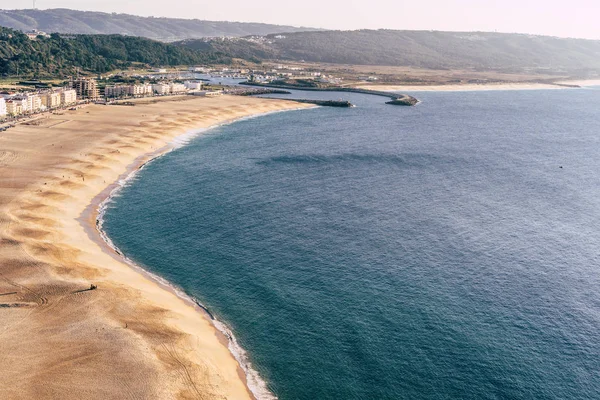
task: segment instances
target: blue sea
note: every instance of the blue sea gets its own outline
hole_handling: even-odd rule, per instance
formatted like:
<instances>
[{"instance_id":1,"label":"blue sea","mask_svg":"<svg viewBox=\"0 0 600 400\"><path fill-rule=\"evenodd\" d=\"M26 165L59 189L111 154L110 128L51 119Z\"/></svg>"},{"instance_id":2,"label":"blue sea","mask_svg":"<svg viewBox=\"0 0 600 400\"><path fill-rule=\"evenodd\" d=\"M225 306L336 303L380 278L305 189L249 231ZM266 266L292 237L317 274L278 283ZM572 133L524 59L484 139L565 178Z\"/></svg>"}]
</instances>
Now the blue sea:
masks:
<instances>
[{"instance_id":1,"label":"blue sea","mask_svg":"<svg viewBox=\"0 0 600 400\"><path fill-rule=\"evenodd\" d=\"M388 106L382 97L341 93L296 93L303 97L346 98L358 106L352 109L322 108L273 114L218 127L146 166L111 202L104 217L104 230L123 253L148 270L163 277L201 302L233 331L253 368L278 399L600 399L600 88L566 90L415 93L422 103L415 107Z\"/></svg>"}]
</instances>

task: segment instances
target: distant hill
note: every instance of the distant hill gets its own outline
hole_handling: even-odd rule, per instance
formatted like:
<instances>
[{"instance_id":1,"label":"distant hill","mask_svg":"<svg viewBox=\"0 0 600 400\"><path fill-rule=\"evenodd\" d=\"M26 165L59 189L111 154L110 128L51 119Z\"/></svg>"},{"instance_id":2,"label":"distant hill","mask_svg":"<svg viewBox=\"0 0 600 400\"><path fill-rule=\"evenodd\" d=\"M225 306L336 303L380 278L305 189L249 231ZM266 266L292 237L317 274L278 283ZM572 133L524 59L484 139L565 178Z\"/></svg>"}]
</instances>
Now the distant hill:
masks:
<instances>
[{"instance_id":1,"label":"distant hill","mask_svg":"<svg viewBox=\"0 0 600 400\"><path fill-rule=\"evenodd\" d=\"M83 72L102 73L126 68L135 64L139 66L171 66L220 63L227 64L233 61L227 55L211 50L201 52L144 38L115 35L70 35L64 38L59 34L53 34L48 38L40 37L32 41L23 33L7 28L0 27L0 75L43 78L44 77L63 77L74 74L77 69Z\"/></svg>"},{"instance_id":2,"label":"distant hill","mask_svg":"<svg viewBox=\"0 0 600 400\"><path fill-rule=\"evenodd\" d=\"M144 37L162 41L175 41L189 38L212 37L236 37L252 35L267 35L272 33L305 31L314 29L256 23L206 21L194 19L182 19L143 17L125 14L94 12L65 9L58 9L40 10L26 9L24 10L0 10L0 26L26 31L34 29L50 33L95 34L117 34Z\"/></svg>"},{"instance_id":3,"label":"distant hill","mask_svg":"<svg viewBox=\"0 0 600 400\"><path fill-rule=\"evenodd\" d=\"M472 33L423 31L361 30L357 31L329 31L274 34L258 37L224 40L188 40L177 45L208 51L222 51L234 57L250 59L259 58L346 64L406 66L433 69L461 69L492 70L508 72L556 72L585 73L591 71L600 71L600 41L560 38L519 34L487 33Z\"/></svg>"}]
</instances>

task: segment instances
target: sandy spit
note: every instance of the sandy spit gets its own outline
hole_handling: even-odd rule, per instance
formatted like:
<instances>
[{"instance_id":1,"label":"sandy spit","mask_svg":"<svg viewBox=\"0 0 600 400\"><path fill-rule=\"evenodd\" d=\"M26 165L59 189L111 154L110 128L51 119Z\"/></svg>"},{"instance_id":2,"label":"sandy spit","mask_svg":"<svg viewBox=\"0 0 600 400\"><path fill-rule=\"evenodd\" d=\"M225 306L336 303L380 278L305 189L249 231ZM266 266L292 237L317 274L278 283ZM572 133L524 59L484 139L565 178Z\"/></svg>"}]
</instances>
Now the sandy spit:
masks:
<instances>
[{"instance_id":1,"label":"sandy spit","mask_svg":"<svg viewBox=\"0 0 600 400\"><path fill-rule=\"evenodd\" d=\"M531 90L554 89L565 89L568 87L560 85L595 86L600 84L600 80L580 80L578 81L560 81L555 84L535 83L513 83L491 84L460 84L438 85L431 85L427 86L421 85L380 85L368 84L355 86L364 89L399 92L440 91L483 91L506 90Z\"/></svg>"},{"instance_id":2,"label":"sandy spit","mask_svg":"<svg viewBox=\"0 0 600 400\"><path fill-rule=\"evenodd\" d=\"M149 277L130 267L106 247L95 229L96 207L118 179L164 150L173 139L187 132L208 127L234 119L274 111L305 107L295 102L225 96L212 99L185 97L137 101L135 106L93 106L43 117L0 133L0 376L0 399L65 399L72 398L107 399L252 399L244 375L222 336L203 313ZM85 290L96 284L97 290Z\"/></svg>"},{"instance_id":3,"label":"sandy spit","mask_svg":"<svg viewBox=\"0 0 600 400\"><path fill-rule=\"evenodd\" d=\"M576 85L584 87L595 86L600 86L600 79L597 79L593 80L578 80L564 81L556 82L560 84L565 84Z\"/></svg>"}]
</instances>

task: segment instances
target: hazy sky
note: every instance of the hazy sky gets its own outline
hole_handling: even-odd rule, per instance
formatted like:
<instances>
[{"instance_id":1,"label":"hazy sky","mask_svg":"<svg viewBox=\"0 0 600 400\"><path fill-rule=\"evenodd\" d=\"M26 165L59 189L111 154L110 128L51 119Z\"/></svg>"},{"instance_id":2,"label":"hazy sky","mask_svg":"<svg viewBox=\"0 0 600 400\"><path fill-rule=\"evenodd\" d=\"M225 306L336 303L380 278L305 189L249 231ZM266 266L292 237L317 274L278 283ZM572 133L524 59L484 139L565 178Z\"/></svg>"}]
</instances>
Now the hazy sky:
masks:
<instances>
[{"instance_id":1,"label":"hazy sky","mask_svg":"<svg viewBox=\"0 0 600 400\"><path fill-rule=\"evenodd\" d=\"M399 29L489 31L530 33L569 37L600 39L600 0L369 0L298 0L294 1L276 0L235 0L217 1L177 0L173 1L157 0L37 0L37 7L43 9L57 7L110 12L120 12L146 16L159 16L221 20L261 22L338 29L381 28ZM0 0L0 9L32 8L32 0Z\"/></svg>"}]
</instances>

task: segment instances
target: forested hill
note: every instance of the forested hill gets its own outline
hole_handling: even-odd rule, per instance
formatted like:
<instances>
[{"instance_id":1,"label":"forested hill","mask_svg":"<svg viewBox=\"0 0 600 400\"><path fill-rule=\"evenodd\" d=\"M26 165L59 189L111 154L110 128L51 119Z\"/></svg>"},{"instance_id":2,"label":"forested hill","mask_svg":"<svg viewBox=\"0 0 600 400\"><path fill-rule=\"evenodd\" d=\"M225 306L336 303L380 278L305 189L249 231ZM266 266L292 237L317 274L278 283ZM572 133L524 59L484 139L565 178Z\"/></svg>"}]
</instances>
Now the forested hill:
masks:
<instances>
[{"instance_id":1,"label":"forested hill","mask_svg":"<svg viewBox=\"0 0 600 400\"><path fill-rule=\"evenodd\" d=\"M217 51L209 50L203 52L154 41L149 39L116 35L77 35L66 37L53 33L50 38L39 37L32 41L23 33L7 28L0 27L0 75L19 75L23 77L62 77L73 74L76 69L96 73L102 73L118 69L126 68L136 63L146 66L170 66L221 63L231 63L231 58Z\"/></svg>"},{"instance_id":2,"label":"forested hill","mask_svg":"<svg viewBox=\"0 0 600 400\"><path fill-rule=\"evenodd\" d=\"M304 31L312 29L257 23L224 22L186 19L142 17L132 15L59 9L39 10L28 9L24 10L0 10L0 26L26 31L34 29L50 33L97 34L118 34L144 37L162 41L173 41L191 38L228 36L233 37L252 35L267 35L272 33ZM166 2L165 7L170 5Z\"/></svg>"},{"instance_id":3,"label":"forested hill","mask_svg":"<svg viewBox=\"0 0 600 400\"><path fill-rule=\"evenodd\" d=\"M490 33L471 33L420 31L369 30L301 32L240 39L220 40L190 40L178 45L214 51L225 51L230 55L245 58L251 57L318 62L351 64L408 66L432 69L462 69L497 70L509 72L532 71L556 71L575 72L595 70L600 72L600 41L514 34Z\"/></svg>"},{"instance_id":4,"label":"forested hill","mask_svg":"<svg viewBox=\"0 0 600 400\"><path fill-rule=\"evenodd\" d=\"M347 64L408 66L429 69L491 70L504 72L551 73L568 74L572 76L591 76L600 74L600 41L511 34L407 31L349 31L303 32L241 38L190 40L169 44L144 38L119 35L69 35L53 34L48 38L40 36L32 40L19 31L0 27L0 75L14 75L43 77L71 75L76 68L93 73L101 73L133 66L170 66L208 64L229 64L236 58L259 62L266 60L290 60Z\"/></svg>"}]
</instances>

